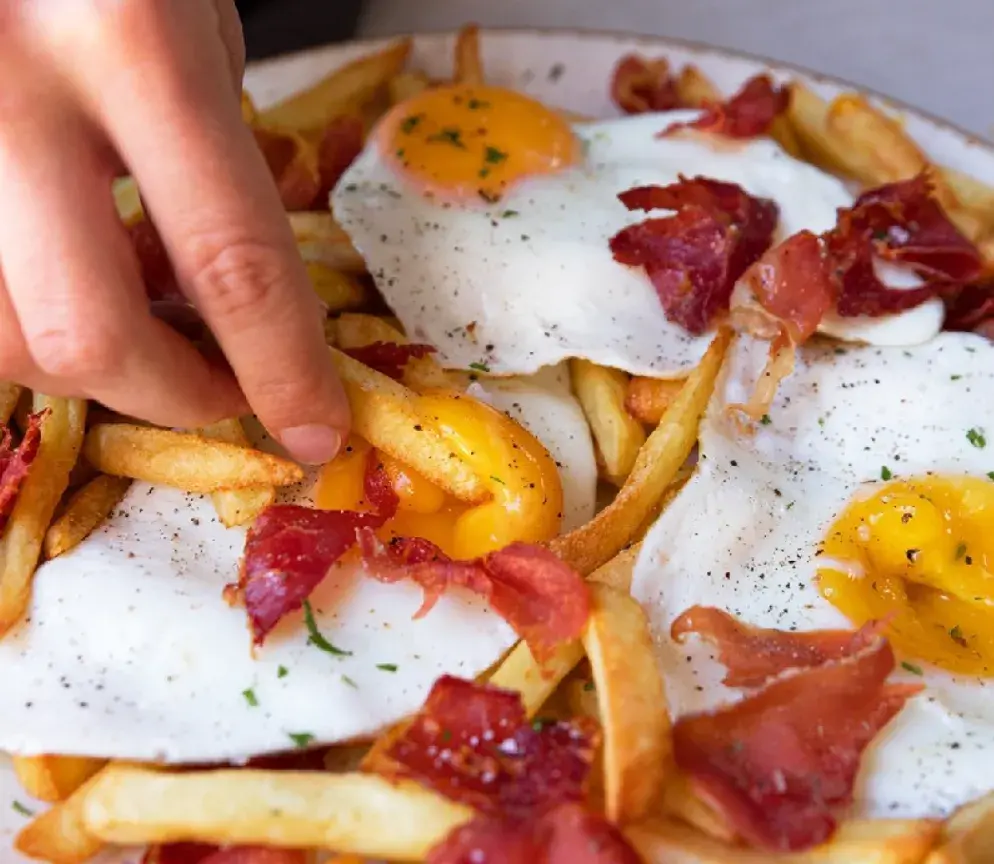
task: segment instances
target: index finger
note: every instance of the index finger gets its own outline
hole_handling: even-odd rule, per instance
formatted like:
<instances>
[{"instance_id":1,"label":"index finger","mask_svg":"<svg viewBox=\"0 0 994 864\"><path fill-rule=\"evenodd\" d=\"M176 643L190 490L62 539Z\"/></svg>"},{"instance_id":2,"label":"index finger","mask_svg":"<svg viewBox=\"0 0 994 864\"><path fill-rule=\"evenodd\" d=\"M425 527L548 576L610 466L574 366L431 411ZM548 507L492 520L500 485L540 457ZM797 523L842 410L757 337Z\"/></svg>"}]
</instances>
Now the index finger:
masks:
<instances>
[{"instance_id":1,"label":"index finger","mask_svg":"<svg viewBox=\"0 0 994 864\"><path fill-rule=\"evenodd\" d=\"M130 11L118 25L124 29L98 78L102 85L93 95L108 131L135 176L173 262L180 284L213 330L255 413L272 434L304 462L322 462L332 458L348 434L349 412L345 394L331 364L325 341L321 311L297 249L273 180L250 131L242 121L239 101L231 86L228 58L207 5L195 0L179 0L183 14L163 14L160 4L125 4ZM142 57L128 55L139 45Z\"/></svg>"}]
</instances>

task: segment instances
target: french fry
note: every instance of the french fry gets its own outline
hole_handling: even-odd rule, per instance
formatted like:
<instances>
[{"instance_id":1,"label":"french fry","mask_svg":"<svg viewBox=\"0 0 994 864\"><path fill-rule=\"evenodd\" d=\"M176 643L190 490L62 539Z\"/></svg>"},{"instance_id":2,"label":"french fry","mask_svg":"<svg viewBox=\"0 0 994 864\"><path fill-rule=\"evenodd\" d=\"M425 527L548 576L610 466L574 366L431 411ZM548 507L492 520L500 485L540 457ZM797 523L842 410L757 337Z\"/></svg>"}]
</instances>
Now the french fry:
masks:
<instances>
[{"instance_id":1,"label":"french fry","mask_svg":"<svg viewBox=\"0 0 994 864\"><path fill-rule=\"evenodd\" d=\"M39 450L23 483L0 544L0 637L19 621L29 605L32 581L41 551L43 540L56 508L68 484L70 473L78 457L85 430L86 400L51 397L36 393L33 398L33 409L37 412L49 410L42 424Z\"/></svg>"},{"instance_id":2,"label":"french fry","mask_svg":"<svg viewBox=\"0 0 994 864\"><path fill-rule=\"evenodd\" d=\"M641 543L637 543L624 549L603 565L595 570L588 578L589 582L609 587L626 594L630 592L633 568L641 551Z\"/></svg>"},{"instance_id":3,"label":"french fry","mask_svg":"<svg viewBox=\"0 0 994 864\"><path fill-rule=\"evenodd\" d=\"M677 97L681 105L691 107L702 107L707 103L721 102L723 98L722 93L700 69L692 64L687 64L681 71L674 81Z\"/></svg>"},{"instance_id":4,"label":"french fry","mask_svg":"<svg viewBox=\"0 0 994 864\"><path fill-rule=\"evenodd\" d=\"M735 831L713 807L698 796L692 788L688 779L678 772L673 772L666 782L661 801L661 813L677 819L695 828L707 836L728 844L734 843L736 838Z\"/></svg>"},{"instance_id":5,"label":"french fry","mask_svg":"<svg viewBox=\"0 0 994 864\"><path fill-rule=\"evenodd\" d=\"M319 848L390 860L419 860L450 831L472 818L472 811L410 781L386 779L373 774L277 771L247 769L173 773L114 764L92 780L83 805L84 829L111 844L140 844L190 841L228 845L263 845L294 848Z\"/></svg>"},{"instance_id":6,"label":"french fry","mask_svg":"<svg viewBox=\"0 0 994 864\"><path fill-rule=\"evenodd\" d=\"M133 177L128 176L114 179L112 187L116 207L119 217L126 227L130 227L144 218L144 211L137 185Z\"/></svg>"},{"instance_id":7,"label":"french fry","mask_svg":"<svg viewBox=\"0 0 994 864\"><path fill-rule=\"evenodd\" d=\"M926 864L983 864L990 861L994 846L994 792L985 796L958 809L943 825L937 847L928 858Z\"/></svg>"},{"instance_id":8,"label":"french fry","mask_svg":"<svg viewBox=\"0 0 994 864\"><path fill-rule=\"evenodd\" d=\"M398 344L407 344L411 341L396 327L383 317L363 314L352 314L346 313L338 317L334 324L335 345L344 350L363 347L376 342L394 342ZM457 386L455 376L448 374L431 355L420 358L412 358L404 367L402 380L405 385L419 391Z\"/></svg>"},{"instance_id":9,"label":"french fry","mask_svg":"<svg viewBox=\"0 0 994 864\"><path fill-rule=\"evenodd\" d=\"M319 262L333 270L351 274L363 274L366 269L364 260L355 249L346 233L338 224L330 213L302 211L286 213L296 238L299 253L306 263Z\"/></svg>"},{"instance_id":10,"label":"french fry","mask_svg":"<svg viewBox=\"0 0 994 864\"><path fill-rule=\"evenodd\" d=\"M588 575L610 559L628 544L678 473L696 442L700 418L707 405L730 340L730 331L721 329L703 358L640 451L633 470L613 502L583 526L550 542L549 547L581 574Z\"/></svg>"},{"instance_id":11,"label":"french fry","mask_svg":"<svg viewBox=\"0 0 994 864\"><path fill-rule=\"evenodd\" d=\"M50 803L57 803L65 800L106 765L106 760L92 758L51 755L39 756L12 756L12 763L19 782L26 792L35 798Z\"/></svg>"},{"instance_id":12,"label":"french fry","mask_svg":"<svg viewBox=\"0 0 994 864\"><path fill-rule=\"evenodd\" d=\"M212 502L220 520L227 528L250 523L267 507L276 500L276 488L272 483L233 490L212 492ZM229 418L200 429L196 433L202 437L248 448L251 444L238 418Z\"/></svg>"},{"instance_id":13,"label":"french fry","mask_svg":"<svg viewBox=\"0 0 994 864\"><path fill-rule=\"evenodd\" d=\"M504 659L488 680L489 684L520 693L528 717L534 717L560 684L583 658L584 650L579 640L557 644L552 655L541 664L536 661L524 641L520 641Z\"/></svg>"},{"instance_id":14,"label":"french fry","mask_svg":"<svg viewBox=\"0 0 994 864\"><path fill-rule=\"evenodd\" d=\"M941 167L939 170L945 182L953 191L961 205L972 212L980 218L985 218L989 228L994 227L994 188L979 181L967 174L947 167Z\"/></svg>"},{"instance_id":15,"label":"french fry","mask_svg":"<svg viewBox=\"0 0 994 864\"><path fill-rule=\"evenodd\" d=\"M639 422L626 411L625 406L628 376L619 370L603 367L582 359L571 359L570 367L573 390L582 407L603 460L607 480L620 486L631 471L640 449L647 438Z\"/></svg>"},{"instance_id":16,"label":"french fry","mask_svg":"<svg viewBox=\"0 0 994 864\"><path fill-rule=\"evenodd\" d=\"M46 559L52 559L69 551L79 544L102 523L124 496L131 483L129 479L102 474L98 474L75 492L70 498L61 514L51 525L45 535L43 550Z\"/></svg>"},{"instance_id":17,"label":"french fry","mask_svg":"<svg viewBox=\"0 0 994 864\"><path fill-rule=\"evenodd\" d=\"M415 71L402 72L391 79L388 86L389 98L392 105L398 104L416 96L428 89L430 85L429 79L424 73Z\"/></svg>"},{"instance_id":18,"label":"french fry","mask_svg":"<svg viewBox=\"0 0 994 864\"><path fill-rule=\"evenodd\" d=\"M335 70L310 88L258 113L256 125L278 129L311 132L321 130L336 117L357 111L377 96L402 69L410 53L412 41L409 37L398 40L382 50L365 56Z\"/></svg>"},{"instance_id":19,"label":"french fry","mask_svg":"<svg viewBox=\"0 0 994 864\"><path fill-rule=\"evenodd\" d=\"M83 819L84 804L89 792L109 769L105 767L85 782L67 798L35 818L20 831L14 842L15 849L30 858L34 858L54 864L83 864L99 853L105 846L104 842L86 829Z\"/></svg>"},{"instance_id":20,"label":"french fry","mask_svg":"<svg viewBox=\"0 0 994 864\"><path fill-rule=\"evenodd\" d=\"M847 178L865 180L854 173L846 143L833 131L827 128L829 104L800 81L793 81L789 86L790 97L787 112L787 117L801 145L805 159L831 173Z\"/></svg>"},{"instance_id":21,"label":"french fry","mask_svg":"<svg viewBox=\"0 0 994 864\"><path fill-rule=\"evenodd\" d=\"M121 423L117 424L99 424L89 429L84 442L84 455L93 466L105 473L183 489L188 492L205 493L264 485L285 486L301 481L304 475L300 467L289 460L247 447L205 438L199 435Z\"/></svg>"},{"instance_id":22,"label":"french fry","mask_svg":"<svg viewBox=\"0 0 994 864\"><path fill-rule=\"evenodd\" d=\"M417 411L417 394L403 385L362 364L335 348L329 348L333 361L343 382L351 406L354 431L374 446L410 466L452 495L464 501L477 503L485 499L487 493L481 481Z\"/></svg>"},{"instance_id":23,"label":"french fry","mask_svg":"<svg viewBox=\"0 0 994 864\"><path fill-rule=\"evenodd\" d=\"M248 92L243 89L241 95L241 112L243 121L249 125L253 125L258 120L258 113L251 96Z\"/></svg>"},{"instance_id":24,"label":"french fry","mask_svg":"<svg viewBox=\"0 0 994 864\"><path fill-rule=\"evenodd\" d=\"M478 26L471 24L461 28L457 37L454 54L454 79L456 83L464 84L479 85L485 82L480 54Z\"/></svg>"},{"instance_id":25,"label":"french fry","mask_svg":"<svg viewBox=\"0 0 994 864\"><path fill-rule=\"evenodd\" d=\"M660 379L641 376L635 376L628 382L625 400L625 407L629 414L643 424L650 426L657 426L663 415L680 391L686 379Z\"/></svg>"},{"instance_id":26,"label":"french fry","mask_svg":"<svg viewBox=\"0 0 994 864\"><path fill-rule=\"evenodd\" d=\"M23 392L23 388L19 385L9 382L0 382L0 425L4 425L8 423L12 417Z\"/></svg>"},{"instance_id":27,"label":"french fry","mask_svg":"<svg viewBox=\"0 0 994 864\"><path fill-rule=\"evenodd\" d=\"M920 864L932 844L939 829L939 824L930 820L848 820L842 823L832 841L803 852L776 854L733 846L708 836L678 822L667 820L656 820L629 827L625 833L646 864Z\"/></svg>"},{"instance_id":28,"label":"french fry","mask_svg":"<svg viewBox=\"0 0 994 864\"><path fill-rule=\"evenodd\" d=\"M329 312L334 313L361 307L366 301L366 292L361 282L352 274L337 271L320 261L310 261L305 264L314 290Z\"/></svg>"},{"instance_id":29,"label":"french fry","mask_svg":"<svg viewBox=\"0 0 994 864\"><path fill-rule=\"evenodd\" d=\"M647 620L639 604L625 593L602 584L591 584L592 611L582 639L592 671L604 733L605 808L607 817L616 824L628 824L645 818L661 793L667 772L672 768L670 723L662 679L658 670Z\"/></svg>"}]
</instances>

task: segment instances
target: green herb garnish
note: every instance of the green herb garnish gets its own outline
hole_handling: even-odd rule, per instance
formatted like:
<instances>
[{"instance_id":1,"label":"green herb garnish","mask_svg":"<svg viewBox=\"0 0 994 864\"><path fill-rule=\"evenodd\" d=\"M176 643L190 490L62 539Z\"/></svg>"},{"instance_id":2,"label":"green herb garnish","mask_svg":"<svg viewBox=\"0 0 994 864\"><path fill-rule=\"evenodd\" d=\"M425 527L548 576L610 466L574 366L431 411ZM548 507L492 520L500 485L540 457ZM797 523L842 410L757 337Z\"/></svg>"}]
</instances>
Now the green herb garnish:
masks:
<instances>
[{"instance_id":1,"label":"green herb garnish","mask_svg":"<svg viewBox=\"0 0 994 864\"><path fill-rule=\"evenodd\" d=\"M349 675L342 674L341 679L346 685L351 687L358 690L358 685L355 680L348 676Z\"/></svg>"},{"instance_id":2,"label":"green herb garnish","mask_svg":"<svg viewBox=\"0 0 994 864\"><path fill-rule=\"evenodd\" d=\"M968 441L975 447L979 449L982 449L986 447L986 439L982 430L977 428L971 428L966 435Z\"/></svg>"},{"instance_id":3,"label":"green herb garnish","mask_svg":"<svg viewBox=\"0 0 994 864\"><path fill-rule=\"evenodd\" d=\"M336 656L351 656L352 652L340 649L327 640L319 630L315 621L312 608L308 600L304 600L302 604L304 612L304 618L306 627L309 633L308 643L320 649Z\"/></svg>"},{"instance_id":4,"label":"green herb garnish","mask_svg":"<svg viewBox=\"0 0 994 864\"><path fill-rule=\"evenodd\" d=\"M429 137L427 141L446 143L461 149L465 149L465 145L462 140L461 135L462 133L460 129L453 127L445 127L439 132Z\"/></svg>"},{"instance_id":5,"label":"green herb garnish","mask_svg":"<svg viewBox=\"0 0 994 864\"><path fill-rule=\"evenodd\" d=\"M257 698L252 688L248 688L242 691L242 694L249 707L257 707L259 703Z\"/></svg>"},{"instance_id":6,"label":"green herb garnish","mask_svg":"<svg viewBox=\"0 0 994 864\"><path fill-rule=\"evenodd\" d=\"M901 666L907 671L911 673L919 676L923 676L923 671L920 666L914 664L906 661L902 661Z\"/></svg>"},{"instance_id":7,"label":"green herb garnish","mask_svg":"<svg viewBox=\"0 0 994 864\"><path fill-rule=\"evenodd\" d=\"M482 362L474 362L469 364L469 368L471 369L488 373L490 371L489 367L486 363Z\"/></svg>"},{"instance_id":8,"label":"green herb garnish","mask_svg":"<svg viewBox=\"0 0 994 864\"><path fill-rule=\"evenodd\" d=\"M490 479L502 485L506 485L504 481L499 477L495 475L490 475Z\"/></svg>"},{"instance_id":9,"label":"green herb garnish","mask_svg":"<svg viewBox=\"0 0 994 864\"><path fill-rule=\"evenodd\" d=\"M410 115L403 120L400 126L402 132L409 134L418 126L424 115L417 114L419 115Z\"/></svg>"},{"instance_id":10,"label":"green herb garnish","mask_svg":"<svg viewBox=\"0 0 994 864\"><path fill-rule=\"evenodd\" d=\"M967 548L966 544L961 542L957 546L955 552L955 560L959 560L963 558L966 554Z\"/></svg>"},{"instance_id":11,"label":"green herb garnish","mask_svg":"<svg viewBox=\"0 0 994 864\"><path fill-rule=\"evenodd\" d=\"M762 425L769 425L773 422L769 414L763 414L760 421Z\"/></svg>"},{"instance_id":12,"label":"green herb garnish","mask_svg":"<svg viewBox=\"0 0 994 864\"><path fill-rule=\"evenodd\" d=\"M485 150L485 161L489 164L499 164L503 162L507 159L508 155L507 153L491 146L487 146Z\"/></svg>"},{"instance_id":13,"label":"green herb garnish","mask_svg":"<svg viewBox=\"0 0 994 864\"><path fill-rule=\"evenodd\" d=\"M886 466L882 466L880 475L882 480L887 481L891 480L893 476L892 471Z\"/></svg>"},{"instance_id":14,"label":"green herb garnish","mask_svg":"<svg viewBox=\"0 0 994 864\"><path fill-rule=\"evenodd\" d=\"M12 802L12 809L19 814L26 817L33 817L35 813L20 802L16 800Z\"/></svg>"},{"instance_id":15,"label":"green herb garnish","mask_svg":"<svg viewBox=\"0 0 994 864\"><path fill-rule=\"evenodd\" d=\"M297 748L305 748L314 741L314 734L303 732L301 733L288 733L288 736Z\"/></svg>"},{"instance_id":16,"label":"green herb garnish","mask_svg":"<svg viewBox=\"0 0 994 864\"><path fill-rule=\"evenodd\" d=\"M277 677L281 679L288 675L288 670L286 666L280 665L277 670Z\"/></svg>"},{"instance_id":17,"label":"green herb garnish","mask_svg":"<svg viewBox=\"0 0 994 864\"><path fill-rule=\"evenodd\" d=\"M376 668L382 671L394 673L398 671L398 665L391 663L383 663L379 664L376 664Z\"/></svg>"},{"instance_id":18,"label":"green herb garnish","mask_svg":"<svg viewBox=\"0 0 994 864\"><path fill-rule=\"evenodd\" d=\"M959 625L955 625L949 632L949 635L952 640L958 644L965 645L966 641L961 629Z\"/></svg>"}]
</instances>

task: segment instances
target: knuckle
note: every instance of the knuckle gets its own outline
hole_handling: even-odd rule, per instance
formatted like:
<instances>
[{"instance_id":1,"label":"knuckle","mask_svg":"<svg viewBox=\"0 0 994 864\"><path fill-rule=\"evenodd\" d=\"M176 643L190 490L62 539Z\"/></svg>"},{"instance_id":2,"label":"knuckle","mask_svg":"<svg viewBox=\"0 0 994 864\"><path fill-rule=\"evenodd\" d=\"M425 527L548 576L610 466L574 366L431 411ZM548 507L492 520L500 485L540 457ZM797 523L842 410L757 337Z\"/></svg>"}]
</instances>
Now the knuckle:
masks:
<instances>
[{"instance_id":1,"label":"knuckle","mask_svg":"<svg viewBox=\"0 0 994 864\"><path fill-rule=\"evenodd\" d=\"M95 328L78 328L74 329L50 327L30 337L29 349L36 365L43 372L55 378L80 380L107 374L117 368L121 359L120 340Z\"/></svg>"},{"instance_id":2,"label":"knuckle","mask_svg":"<svg viewBox=\"0 0 994 864\"><path fill-rule=\"evenodd\" d=\"M286 281L286 268L279 252L267 244L255 241L243 241L229 244L209 243L192 278L192 287L199 301L212 317L226 321L237 322L271 316L278 308Z\"/></svg>"}]
</instances>

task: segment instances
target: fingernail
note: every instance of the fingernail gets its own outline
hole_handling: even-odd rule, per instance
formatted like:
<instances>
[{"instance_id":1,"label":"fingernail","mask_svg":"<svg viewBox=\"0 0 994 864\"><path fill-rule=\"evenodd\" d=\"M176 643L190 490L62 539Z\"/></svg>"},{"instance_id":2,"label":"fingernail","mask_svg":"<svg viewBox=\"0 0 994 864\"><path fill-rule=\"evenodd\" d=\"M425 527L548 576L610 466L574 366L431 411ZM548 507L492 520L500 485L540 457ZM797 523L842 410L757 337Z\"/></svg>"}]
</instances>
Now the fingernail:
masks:
<instances>
[{"instance_id":1,"label":"fingernail","mask_svg":"<svg viewBox=\"0 0 994 864\"><path fill-rule=\"evenodd\" d=\"M316 424L309 424L283 429L279 436L281 443L297 460L306 464L321 464L334 459L341 447L343 436L333 427Z\"/></svg>"}]
</instances>

